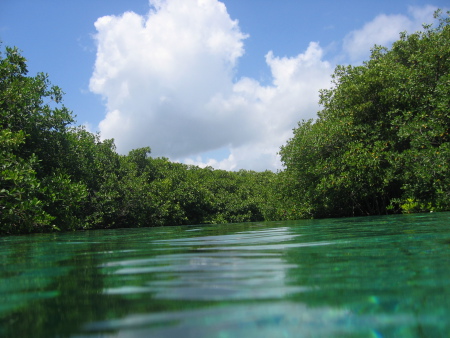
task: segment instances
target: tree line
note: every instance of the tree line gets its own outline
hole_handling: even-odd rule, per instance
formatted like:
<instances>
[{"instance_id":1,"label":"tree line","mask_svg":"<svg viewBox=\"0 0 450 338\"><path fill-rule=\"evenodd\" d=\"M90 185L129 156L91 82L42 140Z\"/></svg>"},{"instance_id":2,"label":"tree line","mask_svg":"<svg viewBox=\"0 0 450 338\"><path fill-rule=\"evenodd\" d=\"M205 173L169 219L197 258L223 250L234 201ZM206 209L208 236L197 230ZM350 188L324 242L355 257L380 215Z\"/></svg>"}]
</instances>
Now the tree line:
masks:
<instances>
[{"instance_id":1,"label":"tree line","mask_svg":"<svg viewBox=\"0 0 450 338\"><path fill-rule=\"evenodd\" d=\"M281 155L286 168L284 174L292 188L287 190L293 209L289 217L320 217L382 214L388 212L400 212L441 211L450 209L450 177L449 172L450 150L450 46L449 11L445 17L439 10L435 15L438 23L424 26L424 30L410 35L403 33L390 49L379 46L373 48L370 60L359 66L337 66L332 79L333 88L320 91L320 103L323 107L315 121L301 121L294 131L294 137L281 148Z\"/></svg>"},{"instance_id":2,"label":"tree line","mask_svg":"<svg viewBox=\"0 0 450 338\"><path fill-rule=\"evenodd\" d=\"M375 46L369 61L359 66L338 66L332 78L333 86L320 92L320 103L323 107L316 120L300 121L293 136L279 151L285 169L277 173L246 171L229 172L171 162L165 158L152 158L149 147L135 149L124 155L117 154L113 140L101 140L100 136L76 125L74 115L62 103L63 93L60 88L51 84L46 74L28 75L26 61L17 48L6 47L0 58L0 234L12 234L98 228L157 226L189 224L245 222L252 221L383 214L390 213L450 210L450 178L449 174L450 146L450 44L449 15L436 12L436 22L413 34L402 33L399 40L389 48Z\"/></svg>"}]
</instances>

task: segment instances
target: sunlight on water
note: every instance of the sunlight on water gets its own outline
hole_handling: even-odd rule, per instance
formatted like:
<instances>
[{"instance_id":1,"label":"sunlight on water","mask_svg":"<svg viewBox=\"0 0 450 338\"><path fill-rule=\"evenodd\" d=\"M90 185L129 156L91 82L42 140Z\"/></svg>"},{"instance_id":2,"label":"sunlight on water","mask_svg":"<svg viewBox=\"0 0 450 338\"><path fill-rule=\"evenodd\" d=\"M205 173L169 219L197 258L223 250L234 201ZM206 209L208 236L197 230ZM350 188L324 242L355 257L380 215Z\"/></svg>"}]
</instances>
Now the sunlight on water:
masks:
<instances>
[{"instance_id":1,"label":"sunlight on water","mask_svg":"<svg viewBox=\"0 0 450 338\"><path fill-rule=\"evenodd\" d=\"M320 337L339 336L360 337L421 336L445 336L450 327L450 213L282 222L110 230L0 238L0 336L75 336L147 337L152 336L177 337L288 337L309 336Z\"/></svg>"}]
</instances>

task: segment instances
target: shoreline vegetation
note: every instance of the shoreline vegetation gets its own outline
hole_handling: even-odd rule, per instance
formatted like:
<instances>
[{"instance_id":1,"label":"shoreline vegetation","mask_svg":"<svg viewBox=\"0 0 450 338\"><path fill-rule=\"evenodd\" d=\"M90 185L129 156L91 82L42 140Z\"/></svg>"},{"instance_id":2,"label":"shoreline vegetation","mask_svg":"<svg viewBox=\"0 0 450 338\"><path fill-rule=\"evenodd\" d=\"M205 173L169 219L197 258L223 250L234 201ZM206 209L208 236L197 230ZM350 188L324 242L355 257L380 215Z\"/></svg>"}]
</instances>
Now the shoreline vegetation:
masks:
<instances>
[{"instance_id":1,"label":"shoreline vegetation","mask_svg":"<svg viewBox=\"0 0 450 338\"><path fill-rule=\"evenodd\" d=\"M101 140L100 135L91 133L81 126L76 126L73 114L62 104L63 92L59 87L51 85L47 75L40 73L33 77L28 76L26 61L17 48L6 47L0 58L0 235L87 229L137 227L194 224L213 224L258 221L373 215L450 210L450 12L436 11L434 24L424 25L423 31L410 34L405 33L389 48L374 46L370 60L359 66L337 66L332 79L333 87L320 91L320 103L323 108L315 120L300 121L290 140L281 148L280 153L285 169L277 173L242 170L234 172L174 163L165 158L151 158L149 147L135 149L123 156L116 152L113 139Z\"/></svg>"}]
</instances>

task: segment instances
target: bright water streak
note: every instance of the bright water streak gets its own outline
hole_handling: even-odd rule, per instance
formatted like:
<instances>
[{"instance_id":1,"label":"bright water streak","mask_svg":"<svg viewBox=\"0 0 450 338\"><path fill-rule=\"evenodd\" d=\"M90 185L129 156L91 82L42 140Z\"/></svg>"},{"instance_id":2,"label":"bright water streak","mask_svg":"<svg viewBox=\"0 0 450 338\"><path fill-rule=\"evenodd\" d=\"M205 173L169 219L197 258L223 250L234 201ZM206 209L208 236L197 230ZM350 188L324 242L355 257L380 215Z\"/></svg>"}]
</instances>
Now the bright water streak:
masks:
<instances>
[{"instance_id":1,"label":"bright water streak","mask_svg":"<svg viewBox=\"0 0 450 338\"><path fill-rule=\"evenodd\" d=\"M433 337L445 336L450 330L450 213L283 222L108 230L0 238L0 336L22 337L83 336L142 337L288 337L309 336L318 337L343 336L360 337L422 336Z\"/></svg>"}]
</instances>

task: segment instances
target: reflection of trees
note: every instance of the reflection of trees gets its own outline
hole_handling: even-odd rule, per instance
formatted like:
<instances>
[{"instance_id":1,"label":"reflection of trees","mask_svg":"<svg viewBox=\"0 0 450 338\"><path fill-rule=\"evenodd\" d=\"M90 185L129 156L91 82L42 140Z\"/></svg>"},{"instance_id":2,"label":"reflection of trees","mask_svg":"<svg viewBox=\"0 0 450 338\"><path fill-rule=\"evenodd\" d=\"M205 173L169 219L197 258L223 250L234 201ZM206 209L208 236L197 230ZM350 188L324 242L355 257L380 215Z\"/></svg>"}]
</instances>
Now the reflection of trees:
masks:
<instances>
[{"instance_id":1,"label":"reflection of trees","mask_svg":"<svg viewBox=\"0 0 450 338\"><path fill-rule=\"evenodd\" d=\"M106 299L101 300L102 278L97 268L98 260L95 255L83 255L82 252L95 252L100 244L60 242L56 243L40 241L34 244L29 242L29 250L33 252L34 257L25 256L28 261L23 262L24 272L27 282L31 287L27 290L36 294L36 299L28 302L27 306L17 310L3 317L0 323L4 330L2 334L9 337L35 337L68 336L77 330L79 326L87 320L94 319L108 310L112 304ZM55 261L48 263L42 263L46 258L51 260L50 249L54 250ZM53 297L40 299L39 294L47 292L53 294ZM62 252L73 257L57 259ZM108 250L109 244L103 243L99 247L104 250ZM41 271L38 266L33 266L40 261L45 267ZM15 251L14 256L22 256L22 251ZM27 270L37 272L27 276ZM42 280L52 280L42 285ZM67 273L57 273L58 269ZM19 292L27 292L25 289ZM53 270L55 275L50 274ZM51 276L46 276L47 272Z\"/></svg>"}]
</instances>

